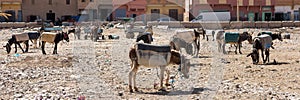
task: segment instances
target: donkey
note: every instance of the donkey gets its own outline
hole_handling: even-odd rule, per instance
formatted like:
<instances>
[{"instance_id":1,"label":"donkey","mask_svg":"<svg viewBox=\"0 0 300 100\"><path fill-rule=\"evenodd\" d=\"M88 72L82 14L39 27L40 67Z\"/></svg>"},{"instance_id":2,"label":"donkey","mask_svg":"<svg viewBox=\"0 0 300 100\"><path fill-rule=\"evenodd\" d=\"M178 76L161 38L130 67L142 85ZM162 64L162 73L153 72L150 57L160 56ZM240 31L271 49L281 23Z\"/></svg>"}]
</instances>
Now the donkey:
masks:
<instances>
[{"instance_id":1,"label":"donkey","mask_svg":"<svg viewBox=\"0 0 300 100\"><path fill-rule=\"evenodd\" d=\"M6 47L6 50L8 54L10 53L11 49L11 45L15 44L15 53L17 53L17 45L19 46L23 53L28 52L29 46L29 40L33 42L35 45L35 47L36 49L37 39L39 39L40 35L40 33L35 31L34 32L32 31L26 31L23 33L17 34L13 34L11 38L8 41L8 42L5 47ZM25 52L23 49L21 45L20 44L20 43L24 43L25 45L25 49L26 47Z\"/></svg>"},{"instance_id":2,"label":"donkey","mask_svg":"<svg viewBox=\"0 0 300 100\"><path fill-rule=\"evenodd\" d=\"M251 53L247 55L247 57L251 56L253 63L254 64L258 64L259 62L259 51L257 50L261 50L261 52L263 54L261 54L263 61L264 64L267 60L269 62L270 49L272 46L272 40L271 36L264 34L259 36L254 38L254 40L253 49ZM264 58L264 54L263 52L265 51L266 58Z\"/></svg>"},{"instance_id":3,"label":"donkey","mask_svg":"<svg viewBox=\"0 0 300 100\"><path fill-rule=\"evenodd\" d=\"M53 43L55 43L54 50L53 49L53 54L57 54L57 45L60 41L65 40L68 42L69 42L69 37L67 33L63 32L59 33L45 32L42 34L41 33L42 48L42 52L45 56L46 55L45 48L44 50L46 42Z\"/></svg>"},{"instance_id":4,"label":"donkey","mask_svg":"<svg viewBox=\"0 0 300 100\"><path fill-rule=\"evenodd\" d=\"M136 80L136 74L138 70L138 68L143 66L146 67L151 68L155 68L160 67L160 81L161 91L165 91L165 88L163 87L164 71L165 71L167 66L171 64L179 65L179 71L182 72L184 77L187 78L189 77L188 72L189 72L190 64L189 59L187 59L187 56L182 56L180 55L182 54L177 51L171 50L171 48L169 45L165 46L160 46L147 44L141 43L136 43L133 48L132 47L129 53L129 57L132 63L131 64L131 70L129 74L129 86L130 92L133 92L132 85L132 79L133 81L135 91L138 91L138 87L137 89L136 84L135 78ZM168 84L169 80L169 73L167 70L167 77L166 84Z\"/></svg>"},{"instance_id":5,"label":"donkey","mask_svg":"<svg viewBox=\"0 0 300 100\"><path fill-rule=\"evenodd\" d=\"M208 34L207 34L205 29L203 28L198 28L196 31L195 29L193 30L199 34L202 34L203 38L201 39L205 39L205 36L207 41L210 40L208 38ZM211 34L213 35L211 35L212 37L212 41L214 41L215 30L214 32L213 30Z\"/></svg>"},{"instance_id":6,"label":"donkey","mask_svg":"<svg viewBox=\"0 0 300 100\"><path fill-rule=\"evenodd\" d=\"M173 49L178 51L181 49L179 48L191 47L191 43L194 43L196 45L196 49L197 49L195 53L195 56L199 56L198 55L200 48L200 34L202 33L200 33L195 30L193 31L184 31L178 32L173 36L171 41L170 44L172 48ZM186 48L186 49L189 53L190 55L192 51Z\"/></svg>"},{"instance_id":7,"label":"donkey","mask_svg":"<svg viewBox=\"0 0 300 100\"><path fill-rule=\"evenodd\" d=\"M236 55L237 53L237 49L239 49L239 53L242 54L241 50L240 48L243 41L248 40L249 43L252 44L252 36L250 35L253 35L248 33L248 32L239 33L237 34L233 34L231 35L236 35L232 38L235 40L228 40L224 39L227 38L224 36L229 36L230 38L231 34L230 33L225 33L225 31L219 31L216 35L216 39L218 44L218 48L219 52L221 51L221 47L222 45L223 53L226 54L225 49L225 44L227 43L234 44L238 44L234 46L236 47L235 51Z\"/></svg>"},{"instance_id":8,"label":"donkey","mask_svg":"<svg viewBox=\"0 0 300 100\"><path fill-rule=\"evenodd\" d=\"M271 36L272 40L274 40L278 39L279 41L283 41L283 39L281 33L283 32L280 31L279 33L275 33L271 34L273 33L267 34ZM262 35L264 33L259 33L258 36Z\"/></svg>"}]
</instances>

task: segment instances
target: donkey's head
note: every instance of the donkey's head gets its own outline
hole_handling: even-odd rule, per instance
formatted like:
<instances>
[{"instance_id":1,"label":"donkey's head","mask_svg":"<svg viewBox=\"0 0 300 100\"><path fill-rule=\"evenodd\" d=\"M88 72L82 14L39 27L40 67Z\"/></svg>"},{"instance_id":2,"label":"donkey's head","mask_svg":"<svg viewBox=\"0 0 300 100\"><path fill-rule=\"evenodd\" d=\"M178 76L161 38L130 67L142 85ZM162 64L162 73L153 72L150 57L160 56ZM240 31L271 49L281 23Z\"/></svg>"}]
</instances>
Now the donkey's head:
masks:
<instances>
[{"instance_id":1,"label":"donkey's head","mask_svg":"<svg viewBox=\"0 0 300 100\"><path fill-rule=\"evenodd\" d=\"M67 32L62 32L63 38L63 40L67 40L65 41L69 42L69 37Z\"/></svg>"},{"instance_id":2,"label":"donkey's head","mask_svg":"<svg viewBox=\"0 0 300 100\"><path fill-rule=\"evenodd\" d=\"M8 42L5 46L2 47L5 47L8 54L9 54L11 50L11 46Z\"/></svg>"},{"instance_id":3,"label":"donkey's head","mask_svg":"<svg viewBox=\"0 0 300 100\"><path fill-rule=\"evenodd\" d=\"M8 40L8 43L3 47L5 47L8 54L9 54L11 50L11 45L15 42L14 38L15 40L14 35L12 38Z\"/></svg>"},{"instance_id":4,"label":"donkey's head","mask_svg":"<svg viewBox=\"0 0 300 100\"><path fill-rule=\"evenodd\" d=\"M136 42L140 42L138 41L143 40L144 43L152 44L151 43L153 40L151 33L147 32L142 35L137 37Z\"/></svg>"},{"instance_id":5,"label":"donkey's head","mask_svg":"<svg viewBox=\"0 0 300 100\"><path fill-rule=\"evenodd\" d=\"M249 54L246 56L249 57L249 55L252 59L252 63L254 64L258 64L259 60L259 54L257 49L253 49L253 51Z\"/></svg>"},{"instance_id":6,"label":"donkey's head","mask_svg":"<svg viewBox=\"0 0 300 100\"><path fill-rule=\"evenodd\" d=\"M281 35L281 32L277 34L272 34L272 40L274 38L275 39L279 39L277 40L283 41L283 39Z\"/></svg>"},{"instance_id":7,"label":"donkey's head","mask_svg":"<svg viewBox=\"0 0 300 100\"><path fill-rule=\"evenodd\" d=\"M253 43L252 36L253 33L251 33L251 34L247 32L243 32L243 35L251 45Z\"/></svg>"}]
</instances>

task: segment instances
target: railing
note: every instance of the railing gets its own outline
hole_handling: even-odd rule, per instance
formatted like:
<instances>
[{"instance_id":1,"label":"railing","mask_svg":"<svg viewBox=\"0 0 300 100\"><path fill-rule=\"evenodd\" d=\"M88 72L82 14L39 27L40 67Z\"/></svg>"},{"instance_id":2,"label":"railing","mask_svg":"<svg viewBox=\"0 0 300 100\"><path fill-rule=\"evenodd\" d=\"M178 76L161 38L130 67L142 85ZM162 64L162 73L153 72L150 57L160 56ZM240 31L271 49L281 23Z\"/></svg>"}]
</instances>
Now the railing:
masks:
<instances>
[{"instance_id":1,"label":"railing","mask_svg":"<svg viewBox=\"0 0 300 100\"><path fill-rule=\"evenodd\" d=\"M254 22L246 21L214 21L196 22L186 22L172 21L170 22L159 23L155 22L148 22L149 25L165 25L169 27L170 28L197 28L202 27L208 29L216 29L233 28L237 29L244 28L272 28L289 27L300 27L300 21L258 21Z\"/></svg>"},{"instance_id":2,"label":"railing","mask_svg":"<svg viewBox=\"0 0 300 100\"><path fill-rule=\"evenodd\" d=\"M27 22L29 23L21 22L0 22L0 28L13 28L28 27L37 26L39 25L35 22Z\"/></svg>"},{"instance_id":3,"label":"railing","mask_svg":"<svg viewBox=\"0 0 300 100\"><path fill-rule=\"evenodd\" d=\"M168 26L168 28L197 28L202 27L208 29L216 29L233 28L237 29L242 28L271 28L290 27L300 27L300 21L258 21L254 22L246 21L214 21L196 22L184 22L178 21L162 22L158 23L157 21L152 21L154 22L148 22L148 25L161 25ZM31 22L27 23L23 22L0 22L0 28L9 28L13 27L16 28L21 27L25 27L40 26L35 22Z\"/></svg>"}]
</instances>

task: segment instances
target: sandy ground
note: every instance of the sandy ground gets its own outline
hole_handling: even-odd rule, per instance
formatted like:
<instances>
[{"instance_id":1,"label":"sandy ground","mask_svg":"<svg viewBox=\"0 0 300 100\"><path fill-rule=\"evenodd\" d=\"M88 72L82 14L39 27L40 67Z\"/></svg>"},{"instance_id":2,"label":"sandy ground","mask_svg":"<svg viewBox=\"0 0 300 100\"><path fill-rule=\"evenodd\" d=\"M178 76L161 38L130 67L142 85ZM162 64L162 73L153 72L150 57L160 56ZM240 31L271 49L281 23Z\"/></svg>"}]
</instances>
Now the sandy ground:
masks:
<instances>
[{"instance_id":1,"label":"sandy ground","mask_svg":"<svg viewBox=\"0 0 300 100\"><path fill-rule=\"evenodd\" d=\"M106 29L104 34L110 34L119 35L121 39L115 40L100 40L96 43L89 40L80 40L74 39L73 34L70 35L71 42L61 42L58 47L58 55L52 55L53 45L47 44L46 49L47 55L42 55L41 50L30 48L29 53L22 53L19 48L16 55L13 48L11 53L7 54L2 46L0 48L0 90L0 99L15 99L19 98L30 99L76 99L81 97L85 97L89 100L100 99L151 99L181 99L214 99L218 100L229 99L237 99L241 100L250 99L254 100L261 99L300 99L300 76L299 72L300 50L299 40L300 35L298 31L291 34L291 39L285 39L282 41L275 40L274 45L275 49L271 49L270 56L270 64L265 64L253 65L251 59L245 56L252 50L252 45L247 42L243 42L242 50L243 54L234 54L234 52L230 52L226 55L218 53L215 41L211 41L201 40L201 48L199 58L195 58L191 59L192 65L190 69L190 79L185 79L177 75L173 87L168 87L168 92L161 92L154 88L154 84L160 83L157 75L158 69L140 68L137 74L137 85L142 92L130 93L128 87L128 74L130 70L130 61L128 55L129 50L135 42L135 40L125 38L124 29ZM153 44L162 45L168 44L170 38L176 29L171 29L167 30L154 28L154 40ZM6 30L1 30L0 34L1 36L0 43L4 46L11 34ZM168 66L172 76L176 74L178 66ZM228 51L229 44L225 47ZM277 64L272 63L275 59Z\"/></svg>"}]
</instances>

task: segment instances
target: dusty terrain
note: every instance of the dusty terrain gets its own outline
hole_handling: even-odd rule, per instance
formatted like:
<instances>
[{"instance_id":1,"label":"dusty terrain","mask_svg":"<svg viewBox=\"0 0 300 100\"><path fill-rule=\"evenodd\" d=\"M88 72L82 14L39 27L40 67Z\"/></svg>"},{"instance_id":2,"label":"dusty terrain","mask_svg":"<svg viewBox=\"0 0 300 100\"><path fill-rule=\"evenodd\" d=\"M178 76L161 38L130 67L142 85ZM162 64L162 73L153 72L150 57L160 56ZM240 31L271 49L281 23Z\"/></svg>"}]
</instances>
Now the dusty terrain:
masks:
<instances>
[{"instance_id":1,"label":"dusty terrain","mask_svg":"<svg viewBox=\"0 0 300 100\"><path fill-rule=\"evenodd\" d=\"M137 75L137 84L141 92L135 93L130 93L128 87L128 74L130 70L130 61L128 55L129 50L136 41L133 39L125 39L124 29L106 29L103 34L112 34L119 35L121 39L115 40L101 40L97 42L93 42L89 40L75 40L72 33L70 36L71 40L69 43L65 42L61 42L58 47L58 55L52 55L53 45L47 44L46 49L47 55L42 55L41 49L36 49L30 48L29 53L22 53L19 48L16 55L13 48L11 53L8 55L2 45L0 49L0 99L15 99L19 98L30 99L76 99L83 96L89 100L105 99L160 99L164 100L168 99L178 99L182 100L191 99L214 99L218 100L231 99L236 99L241 100L250 99L254 100L261 99L300 99L300 43L300 32L295 31L291 35L291 39L285 39L282 41L275 40L274 45L275 49L271 49L270 56L270 63L266 64L253 65L251 59L245 56L252 50L252 45L247 42L243 42L242 50L243 54L235 54L232 52L226 55L218 53L215 41L211 41L201 40L201 48L199 58L192 58L192 66L190 70L190 78L186 79L182 78L178 75L175 79L174 88L168 87L168 92L161 92L154 88L154 84L160 83L157 74L158 69L140 68ZM167 30L154 28L154 40L153 44L157 44L161 45L168 44L170 38L174 33L175 28ZM0 43L4 46L11 35L8 30L1 30L0 34L1 36ZM172 76L176 74L178 66L168 66ZM235 50L231 47L231 51ZM228 51L229 45L226 48ZM276 60L276 65L273 61Z\"/></svg>"}]
</instances>

